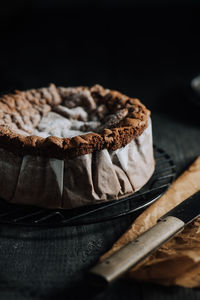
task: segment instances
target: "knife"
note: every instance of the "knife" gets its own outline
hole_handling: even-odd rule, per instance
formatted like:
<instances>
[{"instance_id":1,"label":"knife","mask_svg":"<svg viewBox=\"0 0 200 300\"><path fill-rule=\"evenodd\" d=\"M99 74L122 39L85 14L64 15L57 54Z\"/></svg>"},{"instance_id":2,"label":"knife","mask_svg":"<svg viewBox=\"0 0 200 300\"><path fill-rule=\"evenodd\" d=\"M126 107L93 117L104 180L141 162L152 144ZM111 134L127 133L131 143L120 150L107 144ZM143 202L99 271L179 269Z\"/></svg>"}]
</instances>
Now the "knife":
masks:
<instances>
[{"instance_id":1,"label":"knife","mask_svg":"<svg viewBox=\"0 0 200 300\"><path fill-rule=\"evenodd\" d=\"M122 275L140 262L146 257L175 235L183 230L185 226L191 222L195 219L200 215L200 191L199 191L193 195L174 208L166 214L160 218L156 225L141 235L136 239L132 241L113 254L102 262L99 263L95 266L89 271L90 276L97 285L104 285L110 283Z\"/></svg>"}]
</instances>

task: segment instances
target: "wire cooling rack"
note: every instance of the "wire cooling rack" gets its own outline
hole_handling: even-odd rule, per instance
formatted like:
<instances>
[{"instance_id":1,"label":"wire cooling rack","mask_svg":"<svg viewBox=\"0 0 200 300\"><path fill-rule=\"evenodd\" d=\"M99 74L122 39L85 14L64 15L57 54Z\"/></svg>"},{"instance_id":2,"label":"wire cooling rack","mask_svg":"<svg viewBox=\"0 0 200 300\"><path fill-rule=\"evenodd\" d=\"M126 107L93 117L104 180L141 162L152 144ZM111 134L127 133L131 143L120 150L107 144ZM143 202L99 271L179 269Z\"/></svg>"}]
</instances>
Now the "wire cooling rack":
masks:
<instances>
[{"instance_id":1,"label":"wire cooling rack","mask_svg":"<svg viewBox=\"0 0 200 300\"><path fill-rule=\"evenodd\" d=\"M154 154L156 162L155 172L147 184L139 191L128 197L117 200L106 202L102 204L94 205L68 210L63 210L59 209L53 210L46 209L30 206L17 205L8 203L3 200L0 200L0 223L30 226L69 226L91 224L107 221L130 215L135 213L139 213L156 200L166 191L174 179L175 173L175 166L170 156L163 150L155 146L154 147Z\"/></svg>"}]
</instances>

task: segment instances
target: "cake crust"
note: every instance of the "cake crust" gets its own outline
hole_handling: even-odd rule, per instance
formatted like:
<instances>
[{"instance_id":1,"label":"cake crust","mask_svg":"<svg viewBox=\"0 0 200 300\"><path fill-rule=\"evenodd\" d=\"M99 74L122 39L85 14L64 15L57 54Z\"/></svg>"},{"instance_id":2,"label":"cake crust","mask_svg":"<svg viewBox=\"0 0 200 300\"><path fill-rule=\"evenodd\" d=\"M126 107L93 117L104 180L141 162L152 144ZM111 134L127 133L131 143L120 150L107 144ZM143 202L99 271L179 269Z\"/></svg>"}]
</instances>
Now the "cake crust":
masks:
<instances>
[{"instance_id":1,"label":"cake crust","mask_svg":"<svg viewBox=\"0 0 200 300\"><path fill-rule=\"evenodd\" d=\"M117 91L106 89L99 85L88 87L83 87L71 88L71 96L74 92L89 93L93 98L85 97L75 100L81 102L90 112L96 103L99 108L98 115L102 114L101 106L108 110L108 117L103 118L101 125L97 128L95 132L88 133L69 138L62 138L55 136L50 136L45 138L35 135L30 135L26 136L20 133L20 130L29 133L29 128L38 124L42 117L65 100L66 94L66 89L68 94L70 93L70 88L57 87L52 84L47 88L43 88L25 91L17 91L13 94L9 95L5 95L0 98L0 147L20 156L29 155L36 155L61 159L65 159L87 154L91 153L97 150L107 149L113 151L125 146L133 139L141 135L147 127L150 112L138 99L129 97Z\"/></svg>"}]
</instances>

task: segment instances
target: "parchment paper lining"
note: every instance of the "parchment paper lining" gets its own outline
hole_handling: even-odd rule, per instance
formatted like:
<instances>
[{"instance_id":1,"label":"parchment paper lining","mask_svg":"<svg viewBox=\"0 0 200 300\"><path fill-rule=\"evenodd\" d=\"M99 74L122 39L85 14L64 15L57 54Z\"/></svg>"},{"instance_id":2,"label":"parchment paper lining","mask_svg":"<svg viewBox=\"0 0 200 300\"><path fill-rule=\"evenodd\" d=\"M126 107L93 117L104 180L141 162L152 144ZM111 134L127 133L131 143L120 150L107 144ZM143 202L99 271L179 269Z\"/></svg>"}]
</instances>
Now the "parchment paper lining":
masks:
<instances>
[{"instance_id":1,"label":"parchment paper lining","mask_svg":"<svg viewBox=\"0 0 200 300\"><path fill-rule=\"evenodd\" d=\"M118 199L127 194L131 194L141 188L150 178L154 170L154 163L152 141L151 121L150 120L147 129L137 138L132 140L126 147L110 152L106 149L67 160L61 160L36 156L27 155L21 158L0 148L0 197L12 203L17 203L40 206L50 208L71 208L104 201Z\"/></svg>"}]
</instances>

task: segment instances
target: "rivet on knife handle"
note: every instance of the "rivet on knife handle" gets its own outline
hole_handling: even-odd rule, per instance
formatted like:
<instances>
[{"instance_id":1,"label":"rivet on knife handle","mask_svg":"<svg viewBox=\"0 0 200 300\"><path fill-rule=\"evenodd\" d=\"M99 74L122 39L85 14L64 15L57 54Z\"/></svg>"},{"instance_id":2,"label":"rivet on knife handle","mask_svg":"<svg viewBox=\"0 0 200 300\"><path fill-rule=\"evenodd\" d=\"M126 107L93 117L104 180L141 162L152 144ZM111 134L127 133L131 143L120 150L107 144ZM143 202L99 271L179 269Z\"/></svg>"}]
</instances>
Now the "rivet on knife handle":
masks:
<instances>
[{"instance_id":1,"label":"rivet on knife handle","mask_svg":"<svg viewBox=\"0 0 200 300\"><path fill-rule=\"evenodd\" d=\"M166 241L168 240L175 234L183 229L185 224L184 222L177 218L172 216L169 216L163 219L162 219L153 227L147 231L135 240L125 246L118 251L102 262L93 267L90 271L90 275L95 275L96 279L98 278L108 283L116 279L120 276L138 263L143 259L149 254L155 250Z\"/></svg>"}]
</instances>

